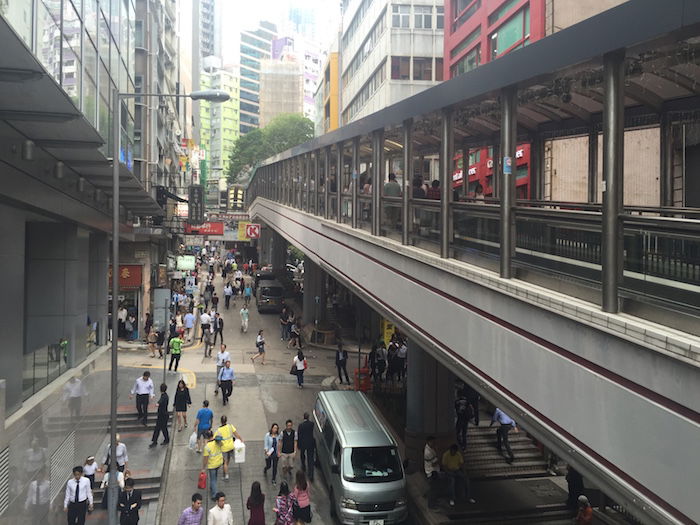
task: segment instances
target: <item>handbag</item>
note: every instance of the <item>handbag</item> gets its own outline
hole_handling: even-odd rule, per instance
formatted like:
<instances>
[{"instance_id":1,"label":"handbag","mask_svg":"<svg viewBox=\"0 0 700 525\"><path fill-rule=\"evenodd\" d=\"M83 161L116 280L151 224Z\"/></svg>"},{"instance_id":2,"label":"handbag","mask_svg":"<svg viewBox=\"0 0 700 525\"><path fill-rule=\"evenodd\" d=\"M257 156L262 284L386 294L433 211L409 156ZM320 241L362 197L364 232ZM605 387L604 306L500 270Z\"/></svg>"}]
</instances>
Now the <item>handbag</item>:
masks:
<instances>
[{"instance_id":1,"label":"handbag","mask_svg":"<svg viewBox=\"0 0 700 525\"><path fill-rule=\"evenodd\" d=\"M198 489L206 489L207 481L207 477L205 472L200 472L198 479L198 483L197 485Z\"/></svg>"},{"instance_id":2,"label":"handbag","mask_svg":"<svg viewBox=\"0 0 700 525\"><path fill-rule=\"evenodd\" d=\"M298 375L298 371L296 365L297 364L292 364L292 366L289 373L291 374L289 375Z\"/></svg>"}]
</instances>

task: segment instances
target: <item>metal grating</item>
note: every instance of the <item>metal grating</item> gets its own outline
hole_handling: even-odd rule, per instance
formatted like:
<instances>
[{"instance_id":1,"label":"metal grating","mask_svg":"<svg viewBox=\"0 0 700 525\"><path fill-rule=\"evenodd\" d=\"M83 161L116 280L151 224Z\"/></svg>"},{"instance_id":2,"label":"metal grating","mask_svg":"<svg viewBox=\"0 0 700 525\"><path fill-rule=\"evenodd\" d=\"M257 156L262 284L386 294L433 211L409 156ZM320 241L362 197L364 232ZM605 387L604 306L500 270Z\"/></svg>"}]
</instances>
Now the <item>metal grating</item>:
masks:
<instances>
[{"instance_id":1,"label":"metal grating","mask_svg":"<svg viewBox=\"0 0 700 525\"><path fill-rule=\"evenodd\" d=\"M0 453L0 517L4 514L9 505L9 447L5 447Z\"/></svg>"},{"instance_id":2,"label":"metal grating","mask_svg":"<svg viewBox=\"0 0 700 525\"><path fill-rule=\"evenodd\" d=\"M75 465L73 464L75 451L75 431L72 431L51 456L50 485L50 500L53 501L62 491L65 485L66 480L70 479L72 469Z\"/></svg>"}]
</instances>

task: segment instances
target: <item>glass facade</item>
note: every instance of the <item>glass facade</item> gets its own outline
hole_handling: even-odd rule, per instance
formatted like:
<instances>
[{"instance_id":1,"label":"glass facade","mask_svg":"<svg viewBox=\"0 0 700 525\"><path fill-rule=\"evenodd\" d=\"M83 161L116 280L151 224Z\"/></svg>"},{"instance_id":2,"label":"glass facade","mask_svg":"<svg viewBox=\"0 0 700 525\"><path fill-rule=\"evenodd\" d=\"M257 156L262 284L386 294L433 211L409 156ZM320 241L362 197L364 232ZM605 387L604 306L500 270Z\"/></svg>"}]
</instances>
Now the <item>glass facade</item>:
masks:
<instances>
[{"instance_id":1,"label":"glass facade","mask_svg":"<svg viewBox=\"0 0 700 525\"><path fill-rule=\"evenodd\" d=\"M7 8L0 2L0 13L27 44L46 70L61 86L76 106L98 130L105 140L109 142L111 111L109 103L112 88L118 86L121 91L134 92L135 40L135 8L132 0L12 0ZM122 123L128 134L123 154L128 159L133 143L133 104L123 107ZM111 154L105 145L104 153Z\"/></svg>"}]
</instances>

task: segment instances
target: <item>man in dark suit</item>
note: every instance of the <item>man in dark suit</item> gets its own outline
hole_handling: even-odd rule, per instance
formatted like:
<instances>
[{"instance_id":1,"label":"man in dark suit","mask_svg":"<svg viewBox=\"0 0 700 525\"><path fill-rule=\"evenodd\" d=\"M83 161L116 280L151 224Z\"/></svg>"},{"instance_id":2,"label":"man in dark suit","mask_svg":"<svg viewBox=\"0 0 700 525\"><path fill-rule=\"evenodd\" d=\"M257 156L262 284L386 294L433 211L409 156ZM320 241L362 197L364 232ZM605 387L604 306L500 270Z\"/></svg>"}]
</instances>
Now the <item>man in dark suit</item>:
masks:
<instances>
[{"instance_id":1,"label":"man in dark suit","mask_svg":"<svg viewBox=\"0 0 700 525\"><path fill-rule=\"evenodd\" d=\"M309 420L309 413L305 412L303 416L304 420L298 427L297 434L297 447L300 452L301 466L310 482L314 482L314 462L316 446L314 435L314 423Z\"/></svg>"},{"instance_id":2,"label":"man in dark suit","mask_svg":"<svg viewBox=\"0 0 700 525\"><path fill-rule=\"evenodd\" d=\"M217 312L213 320L212 321L214 333L214 337L213 342L216 343L217 335L220 339L220 341L223 345L223 334L224 322L219 313Z\"/></svg>"},{"instance_id":3,"label":"man in dark suit","mask_svg":"<svg viewBox=\"0 0 700 525\"><path fill-rule=\"evenodd\" d=\"M157 438L162 431L164 439L161 445L165 445L169 443L169 434L168 430L169 416L168 408L169 398L166 392L167 386L164 382L160 387L161 396L158 402L158 406L156 426L154 430L151 443L148 448L154 448L157 444Z\"/></svg>"},{"instance_id":4,"label":"man in dark suit","mask_svg":"<svg viewBox=\"0 0 700 525\"><path fill-rule=\"evenodd\" d=\"M344 372L345 377L345 381L349 384L349 379L347 369L348 352L344 349L341 341L338 342L338 347L336 352L335 361L338 372L338 376L341 384L343 383L342 373Z\"/></svg>"},{"instance_id":5,"label":"man in dark suit","mask_svg":"<svg viewBox=\"0 0 700 525\"><path fill-rule=\"evenodd\" d=\"M120 513L120 525L136 525L139 521L139 510L142 504L142 495L140 490L134 489L135 482L133 478L127 478L125 482L125 490L121 492L118 502L118 509Z\"/></svg>"}]
</instances>

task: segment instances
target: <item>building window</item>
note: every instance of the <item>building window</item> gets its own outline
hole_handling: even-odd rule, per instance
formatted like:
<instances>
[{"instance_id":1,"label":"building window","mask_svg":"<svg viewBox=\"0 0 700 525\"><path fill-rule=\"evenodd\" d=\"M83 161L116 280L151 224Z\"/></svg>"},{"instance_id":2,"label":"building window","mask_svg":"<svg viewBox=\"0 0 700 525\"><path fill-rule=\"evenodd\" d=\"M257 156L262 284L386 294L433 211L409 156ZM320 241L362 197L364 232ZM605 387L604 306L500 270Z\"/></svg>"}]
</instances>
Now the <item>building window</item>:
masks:
<instances>
[{"instance_id":1,"label":"building window","mask_svg":"<svg viewBox=\"0 0 700 525\"><path fill-rule=\"evenodd\" d=\"M454 6L452 16L453 17L452 32L455 32L460 27L481 8L481 0L471 1L473 0L458 0L453 3Z\"/></svg>"},{"instance_id":2,"label":"building window","mask_svg":"<svg viewBox=\"0 0 700 525\"><path fill-rule=\"evenodd\" d=\"M444 29L444 7L442 6L436 6L436 28L439 29Z\"/></svg>"},{"instance_id":3,"label":"building window","mask_svg":"<svg viewBox=\"0 0 700 525\"><path fill-rule=\"evenodd\" d=\"M140 48L144 48L143 24L143 20L136 20L134 23L134 43L135 47Z\"/></svg>"},{"instance_id":4,"label":"building window","mask_svg":"<svg viewBox=\"0 0 700 525\"><path fill-rule=\"evenodd\" d=\"M413 80L432 81L432 65L433 59L428 57L413 57Z\"/></svg>"},{"instance_id":5,"label":"building window","mask_svg":"<svg viewBox=\"0 0 700 525\"><path fill-rule=\"evenodd\" d=\"M414 28L419 29L432 29L432 6L414 6Z\"/></svg>"},{"instance_id":6,"label":"building window","mask_svg":"<svg viewBox=\"0 0 700 525\"><path fill-rule=\"evenodd\" d=\"M410 57L391 57L391 78L395 80L410 80Z\"/></svg>"},{"instance_id":7,"label":"building window","mask_svg":"<svg viewBox=\"0 0 700 525\"><path fill-rule=\"evenodd\" d=\"M467 48L480 37L481 31L481 26L479 26L473 31L468 35L456 46L450 51L450 57L454 58Z\"/></svg>"},{"instance_id":8,"label":"building window","mask_svg":"<svg viewBox=\"0 0 700 525\"><path fill-rule=\"evenodd\" d=\"M518 4L521 0L508 0L495 10L488 18L488 25L491 26L495 23L510 11L514 6Z\"/></svg>"},{"instance_id":9,"label":"building window","mask_svg":"<svg viewBox=\"0 0 700 525\"><path fill-rule=\"evenodd\" d=\"M529 39L530 27L530 18L529 7L527 7L520 11L499 27L490 37L490 58L494 59L503 54L528 44Z\"/></svg>"},{"instance_id":10,"label":"building window","mask_svg":"<svg viewBox=\"0 0 700 525\"><path fill-rule=\"evenodd\" d=\"M410 5L392 5L392 27L397 28L410 28Z\"/></svg>"},{"instance_id":11,"label":"building window","mask_svg":"<svg viewBox=\"0 0 700 525\"><path fill-rule=\"evenodd\" d=\"M442 81L444 80L443 71L443 58L435 58L435 80L438 81Z\"/></svg>"},{"instance_id":12,"label":"building window","mask_svg":"<svg viewBox=\"0 0 700 525\"><path fill-rule=\"evenodd\" d=\"M473 49L455 64L451 68L450 72L452 78L458 76L474 69L480 64L480 46L477 46Z\"/></svg>"}]
</instances>

